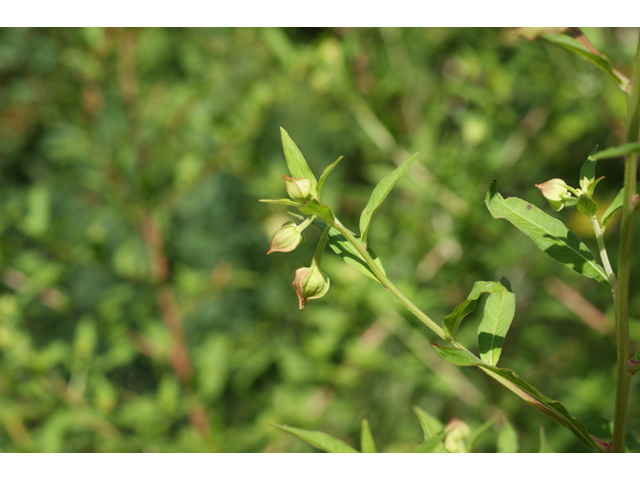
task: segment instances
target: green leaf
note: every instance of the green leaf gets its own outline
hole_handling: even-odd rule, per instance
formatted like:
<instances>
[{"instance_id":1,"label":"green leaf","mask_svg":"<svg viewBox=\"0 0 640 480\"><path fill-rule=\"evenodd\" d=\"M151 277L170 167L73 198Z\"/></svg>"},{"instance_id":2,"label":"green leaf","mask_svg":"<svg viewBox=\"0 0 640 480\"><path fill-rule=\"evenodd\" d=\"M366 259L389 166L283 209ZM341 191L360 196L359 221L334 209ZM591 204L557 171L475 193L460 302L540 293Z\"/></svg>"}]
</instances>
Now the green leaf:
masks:
<instances>
[{"instance_id":1,"label":"green leaf","mask_svg":"<svg viewBox=\"0 0 640 480\"><path fill-rule=\"evenodd\" d=\"M273 424L269 423L269 425L296 436L312 446L329 453L358 453L356 450L344 442L322 432L305 430L291 427Z\"/></svg>"},{"instance_id":2,"label":"green leaf","mask_svg":"<svg viewBox=\"0 0 640 480\"><path fill-rule=\"evenodd\" d=\"M602 216L601 221L602 228L606 228L606 226L609 222L615 213L622 207L624 198L624 188L619 191L619 192L613 201L609 206ZM640 183L637 186L637 193L640 193Z\"/></svg>"},{"instance_id":3,"label":"green leaf","mask_svg":"<svg viewBox=\"0 0 640 480\"><path fill-rule=\"evenodd\" d=\"M316 215L322 218L327 224L334 225L335 223L335 215L330 207L319 202L315 199L311 199L311 200L301 207L300 206L300 211L308 215Z\"/></svg>"},{"instance_id":4,"label":"green leaf","mask_svg":"<svg viewBox=\"0 0 640 480\"><path fill-rule=\"evenodd\" d=\"M586 186L582 186L583 180L586 176L588 184L589 183L593 182L595 178L595 171L597 160L593 157L597 152L598 146L594 147L589 156L583 165L580 172L580 176L581 188L586 191Z\"/></svg>"},{"instance_id":5,"label":"green leaf","mask_svg":"<svg viewBox=\"0 0 640 480\"><path fill-rule=\"evenodd\" d=\"M335 229L331 229L328 240L330 246L335 253L339 256L348 264L355 268L362 273L379 282L376 276L357 249L340 233ZM379 259L373 250L367 246L367 251L377 265L382 271L384 274L384 269Z\"/></svg>"},{"instance_id":6,"label":"green leaf","mask_svg":"<svg viewBox=\"0 0 640 480\"><path fill-rule=\"evenodd\" d=\"M578 210L585 214L590 220L596 214L597 210L597 204L590 198L586 195L579 195L578 201L576 206Z\"/></svg>"},{"instance_id":7,"label":"green leaf","mask_svg":"<svg viewBox=\"0 0 640 480\"><path fill-rule=\"evenodd\" d=\"M423 430L425 443L424 443L418 447L422 453L448 453L441 440L445 439L446 433L442 432L444 425L439 420L418 407L414 407L414 411L419 418L422 429ZM439 432L445 433L438 441L431 444L430 442L435 438L439 437L440 433ZM427 442L430 446L430 448L424 449Z\"/></svg>"},{"instance_id":8,"label":"green leaf","mask_svg":"<svg viewBox=\"0 0 640 480\"><path fill-rule=\"evenodd\" d=\"M565 407L558 402L545 396L511 370L503 368L499 368L484 362L470 352L453 347L445 347L432 343L432 346L438 355L446 361L459 366L475 366L498 375L507 387L524 400L554 420L570 429L579 440L596 451L601 451L592 438L583 422L569 414Z\"/></svg>"},{"instance_id":9,"label":"green leaf","mask_svg":"<svg viewBox=\"0 0 640 480\"><path fill-rule=\"evenodd\" d=\"M589 249L560 221L548 215L538 208L521 199L514 197L504 199L497 191L496 184L494 180L487 194L485 202L493 218L503 218L507 220L532 239L539 248L556 260L570 267L579 273L609 286L610 282L604 270L596 261Z\"/></svg>"},{"instance_id":10,"label":"green leaf","mask_svg":"<svg viewBox=\"0 0 640 480\"><path fill-rule=\"evenodd\" d=\"M550 446L546 438L543 425L540 425L540 444L539 453L554 453L550 447Z\"/></svg>"},{"instance_id":11,"label":"green leaf","mask_svg":"<svg viewBox=\"0 0 640 480\"><path fill-rule=\"evenodd\" d=\"M265 203L284 205L297 207L298 206L297 202L294 201L290 199L261 199L258 201Z\"/></svg>"},{"instance_id":12,"label":"green leaf","mask_svg":"<svg viewBox=\"0 0 640 480\"><path fill-rule=\"evenodd\" d=\"M313 188L315 189L317 182L304 157L301 152L285 130L280 126L283 149L288 167L291 174L292 178L307 178L311 183Z\"/></svg>"},{"instance_id":13,"label":"green leaf","mask_svg":"<svg viewBox=\"0 0 640 480\"><path fill-rule=\"evenodd\" d=\"M479 352L482 360L492 365L496 365L500 357L502 344L514 317L515 311L515 296L508 287L505 291L501 291L491 294L487 300L484 311L483 317L478 329Z\"/></svg>"},{"instance_id":14,"label":"green leaf","mask_svg":"<svg viewBox=\"0 0 640 480\"><path fill-rule=\"evenodd\" d=\"M498 435L497 444L497 453L517 453L519 448L518 436L510 421L505 418L504 424Z\"/></svg>"},{"instance_id":15,"label":"green leaf","mask_svg":"<svg viewBox=\"0 0 640 480\"><path fill-rule=\"evenodd\" d=\"M443 319L443 329L445 333L445 340L449 341L454 338L457 331L462 321L466 316L474 311L476 307L477 301L482 294L498 292L505 290L505 286L497 282L482 281L475 282L471 292L464 302L454 309L454 311Z\"/></svg>"},{"instance_id":16,"label":"green leaf","mask_svg":"<svg viewBox=\"0 0 640 480\"><path fill-rule=\"evenodd\" d=\"M628 143L616 147L612 147L604 150L593 156L597 160L615 158L623 156L629 153L640 153L640 144L636 143Z\"/></svg>"},{"instance_id":17,"label":"green leaf","mask_svg":"<svg viewBox=\"0 0 640 480\"><path fill-rule=\"evenodd\" d=\"M321 200L321 191L324 183L329 174L341 160L344 156L340 156L337 160L327 167L326 167L318 181L317 188L317 194L319 199Z\"/></svg>"},{"instance_id":18,"label":"green leaf","mask_svg":"<svg viewBox=\"0 0 640 480\"><path fill-rule=\"evenodd\" d=\"M368 421L365 419L363 419L361 429L361 449L362 453L377 453L374 439L372 435Z\"/></svg>"},{"instance_id":19,"label":"green leaf","mask_svg":"<svg viewBox=\"0 0 640 480\"><path fill-rule=\"evenodd\" d=\"M542 34L541 36L548 41L561 46L585 59L602 71L606 73L616 84L623 92L628 92L630 88L630 81L613 67L609 59L604 55L599 53L595 53L591 51L584 45L577 40L564 34Z\"/></svg>"},{"instance_id":20,"label":"green leaf","mask_svg":"<svg viewBox=\"0 0 640 480\"><path fill-rule=\"evenodd\" d=\"M467 452L472 454L472 449L474 445L481 436L500 418L496 416L489 420L485 422L479 427L474 432L470 438L469 442L467 444Z\"/></svg>"},{"instance_id":21,"label":"green leaf","mask_svg":"<svg viewBox=\"0 0 640 480\"><path fill-rule=\"evenodd\" d=\"M432 438L426 441L414 449L413 453L448 453L446 450L442 451L438 451L437 449L439 445L442 445L442 440L446 439L447 433L443 431Z\"/></svg>"},{"instance_id":22,"label":"green leaf","mask_svg":"<svg viewBox=\"0 0 640 480\"><path fill-rule=\"evenodd\" d=\"M388 195L394 186L406 172L415 158L417 157L418 153L415 153L398 167L379 182L374 189L371 195L367 205L361 214L359 227L363 244L366 244L366 238L371 222L373 216L384 200Z\"/></svg>"}]
</instances>

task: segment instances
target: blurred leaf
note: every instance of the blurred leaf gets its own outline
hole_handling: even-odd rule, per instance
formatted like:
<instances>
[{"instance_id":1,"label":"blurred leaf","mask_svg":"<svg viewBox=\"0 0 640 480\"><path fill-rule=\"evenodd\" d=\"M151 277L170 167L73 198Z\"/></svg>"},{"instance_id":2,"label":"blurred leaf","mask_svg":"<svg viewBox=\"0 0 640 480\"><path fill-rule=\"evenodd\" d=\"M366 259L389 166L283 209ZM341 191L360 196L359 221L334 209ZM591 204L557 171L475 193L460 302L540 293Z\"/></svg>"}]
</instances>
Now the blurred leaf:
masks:
<instances>
[{"instance_id":1,"label":"blurred leaf","mask_svg":"<svg viewBox=\"0 0 640 480\"><path fill-rule=\"evenodd\" d=\"M627 143L616 147L612 147L604 150L592 156L597 160L615 158L623 156L629 153L640 153L640 144L636 143Z\"/></svg>"},{"instance_id":2,"label":"blurred leaf","mask_svg":"<svg viewBox=\"0 0 640 480\"><path fill-rule=\"evenodd\" d=\"M285 130L280 126L282 143L288 167L293 179L294 178L307 178L311 183L313 188L316 188L317 182L304 157L296 145Z\"/></svg>"},{"instance_id":3,"label":"blurred leaf","mask_svg":"<svg viewBox=\"0 0 640 480\"><path fill-rule=\"evenodd\" d=\"M442 444L442 442L445 438L447 436L447 432L443 431L438 434L434 436L420 445L414 449L413 453L448 453ZM440 450L440 446L442 446L442 450Z\"/></svg>"},{"instance_id":4,"label":"blurred leaf","mask_svg":"<svg viewBox=\"0 0 640 480\"><path fill-rule=\"evenodd\" d=\"M288 199L261 199L258 201L265 203L284 205L296 207L298 206L298 203L292 200Z\"/></svg>"},{"instance_id":5,"label":"blurred leaf","mask_svg":"<svg viewBox=\"0 0 640 480\"><path fill-rule=\"evenodd\" d=\"M363 418L361 428L361 449L362 453L377 453L375 442L371 432L369 424L367 420Z\"/></svg>"},{"instance_id":6,"label":"blurred leaf","mask_svg":"<svg viewBox=\"0 0 640 480\"><path fill-rule=\"evenodd\" d=\"M367 234L370 227L371 221L374 214L388 195L394 186L405 174L415 158L419 155L415 153L393 171L382 179L376 186L373 191L365 208L361 214L359 227L361 235L362 243L366 245Z\"/></svg>"},{"instance_id":7,"label":"blurred leaf","mask_svg":"<svg viewBox=\"0 0 640 480\"><path fill-rule=\"evenodd\" d=\"M497 421L499 417L497 416L485 422L473 432L473 433L467 444L467 452L472 453L473 447L479 438Z\"/></svg>"},{"instance_id":8,"label":"blurred leaf","mask_svg":"<svg viewBox=\"0 0 640 480\"><path fill-rule=\"evenodd\" d=\"M556 260L570 267L579 273L609 286L609 281L603 268L598 265L589 249L560 221L548 215L536 207L523 200L516 197L504 199L497 191L495 180L487 193L485 202L493 218L503 218L507 220L532 239L540 249Z\"/></svg>"},{"instance_id":9,"label":"blurred leaf","mask_svg":"<svg viewBox=\"0 0 640 480\"><path fill-rule=\"evenodd\" d=\"M326 179L331 172L337 165L341 160L344 156L340 156L337 160L327 167L326 167L318 181L317 188L317 192L319 200L321 200L321 193L323 185Z\"/></svg>"},{"instance_id":10,"label":"blurred leaf","mask_svg":"<svg viewBox=\"0 0 640 480\"><path fill-rule=\"evenodd\" d=\"M319 449L329 453L358 453L357 451L343 441L334 438L327 434L322 432L305 430L292 427L278 425L269 423L269 425L296 436L311 445Z\"/></svg>"},{"instance_id":11,"label":"blurred leaf","mask_svg":"<svg viewBox=\"0 0 640 480\"><path fill-rule=\"evenodd\" d=\"M418 447L420 453L448 453L442 442L442 441L446 436L446 432L443 432L443 424L437 419L418 407L414 407L414 412L418 415L422 429L423 430L425 443L424 443Z\"/></svg>"},{"instance_id":12,"label":"blurred leaf","mask_svg":"<svg viewBox=\"0 0 640 480\"><path fill-rule=\"evenodd\" d=\"M540 425L540 446L539 453L554 453L551 448L547 441L543 425Z\"/></svg>"},{"instance_id":13,"label":"blurred leaf","mask_svg":"<svg viewBox=\"0 0 640 480\"><path fill-rule=\"evenodd\" d=\"M497 453L517 453L519 448L518 436L510 421L505 418L503 427L498 434L497 445Z\"/></svg>"},{"instance_id":14,"label":"blurred leaf","mask_svg":"<svg viewBox=\"0 0 640 480\"><path fill-rule=\"evenodd\" d=\"M623 203L624 199L624 187L618 193L615 198L603 214L601 218L601 224L604 229L615 213L622 208ZM637 185L637 192L640 193L640 185Z\"/></svg>"}]
</instances>

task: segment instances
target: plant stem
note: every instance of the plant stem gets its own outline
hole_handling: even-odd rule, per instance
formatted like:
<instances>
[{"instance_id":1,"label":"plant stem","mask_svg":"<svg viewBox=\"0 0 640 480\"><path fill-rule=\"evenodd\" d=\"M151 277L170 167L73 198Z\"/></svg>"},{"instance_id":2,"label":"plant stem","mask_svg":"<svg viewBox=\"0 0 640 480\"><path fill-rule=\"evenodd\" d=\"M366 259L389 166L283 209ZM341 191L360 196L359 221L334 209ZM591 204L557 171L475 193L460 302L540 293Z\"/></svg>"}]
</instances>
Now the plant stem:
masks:
<instances>
[{"instance_id":1,"label":"plant stem","mask_svg":"<svg viewBox=\"0 0 640 480\"><path fill-rule=\"evenodd\" d=\"M604 267L606 273L610 281L613 290L615 290L616 282L616 277L613 271L609 260L604 241L603 230L600 225L595 215L591 218L591 222L596 236L600 257Z\"/></svg>"},{"instance_id":2,"label":"plant stem","mask_svg":"<svg viewBox=\"0 0 640 480\"><path fill-rule=\"evenodd\" d=\"M637 160L635 154L631 153L625 156L624 198L621 214L620 249L618 267L618 281L614 295L616 322L617 360L616 391L615 400L613 436L611 447L611 452L624 452L631 376L628 368L629 358L629 337L628 314L629 283L635 220L635 210L632 206L632 197L636 191L637 169ZM640 135L640 37L639 35L638 46L633 72L631 89L627 97L627 130L626 139L627 143L638 142Z\"/></svg>"}]
</instances>

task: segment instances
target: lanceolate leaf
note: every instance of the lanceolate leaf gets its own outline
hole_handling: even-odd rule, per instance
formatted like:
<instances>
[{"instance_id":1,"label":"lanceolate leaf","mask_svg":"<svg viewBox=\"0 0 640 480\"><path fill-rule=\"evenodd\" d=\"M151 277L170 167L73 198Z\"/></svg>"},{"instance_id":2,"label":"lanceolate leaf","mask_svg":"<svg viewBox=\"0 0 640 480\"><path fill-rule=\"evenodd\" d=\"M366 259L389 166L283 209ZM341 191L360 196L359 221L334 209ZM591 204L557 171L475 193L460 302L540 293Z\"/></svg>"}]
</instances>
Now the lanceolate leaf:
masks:
<instances>
[{"instance_id":1,"label":"lanceolate leaf","mask_svg":"<svg viewBox=\"0 0 640 480\"><path fill-rule=\"evenodd\" d=\"M594 158L597 160L615 158L623 156L629 153L640 153L640 144L636 143L628 143L616 147L612 147L604 150L594 155Z\"/></svg>"},{"instance_id":2,"label":"lanceolate leaf","mask_svg":"<svg viewBox=\"0 0 640 480\"><path fill-rule=\"evenodd\" d=\"M265 203L284 205L297 207L298 205L296 202L290 199L261 199L258 201Z\"/></svg>"},{"instance_id":3,"label":"lanceolate leaf","mask_svg":"<svg viewBox=\"0 0 640 480\"><path fill-rule=\"evenodd\" d=\"M515 295L510 291L506 290L491 294L487 300L484 311L483 317L478 329L479 352L482 360L492 365L496 365L500 356L503 342L515 314Z\"/></svg>"},{"instance_id":4,"label":"lanceolate leaf","mask_svg":"<svg viewBox=\"0 0 640 480\"><path fill-rule=\"evenodd\" d=\"M307 178L311 183L313 188L316 188L317 182L304 157L301 152L285 130L281 126L280 128L284 153L290 173L293 178Z\"/></svg>"},{"instance_id":5,"label":"lanceolate leaf","mask_svg":"<svg viewBox=\"0 0 640 480\"><path fill-rule=\"evenodd\" d=\"M316 215L322 218L326 222L331 225L335 224L335 216L332 210L329 206L323 204L314 199L312 199L304 205L305 206L300 207L300 211L308 215Z\"/></svg>"},{"instance_id":6,"label":"lanceolate leaf","mask_svg":"<svg viewBox=\"0 0 640 480\"><path fill-rule=\"evenodd\" d=\"M422 453L448 453L442 442L446 435L439 436L445 426L437 419L418 407L414 407L414 412L418 415L422 429L423 430L425 443L418 447ZM427 443L431 447L426 450L425 446ZM439 438L439 440L431 443L435 438Z\"/></svg>"},{"instance_id":7,"label":"lanceolate leaf","mask_svg":"<svg viewBox=\"0 0 640 480\"><path fill-rule=\"evenodd\" d=\"M608 278L603 268L596 261L593 255L586 246L560 221L548 215L538 208L521 199L514 197L504 198L497 192L496 183L494 180L487 194L485 202L493 218L503 218L507 220L532 239L539 248L556 260L570 267L581 274L594 279L606 285L611 286Z\"/></svg>"},{"instance_id":8,"label":"lanceolate leaf","mask_svg":"<svg viewBox=\"0 0 640 480\"><path fill-rule=\"evenodd\" d=\"M499 417L496 416L484 423L479 427L475 430L467 444L467 452L472 454L472 450L475 443L498 419Z\"/></svg>"},{"instance_id":9,"label":"lanceolate leaf","mask_svg":"<svg viewBox=\"0 0 640 480\"><path fill-rule=\"evenodd\" d=\"M499 376L508 388L530 404L573 432L576 437L584 444L597 451L601 450L594 441L583 422L571 415L562 404L545 396L519 377L516 373L508 369L495 367L484 362L471 353L454 347L445 347L432 343L432 346L438 355L446 361L459 366L475 366Z\"/></svg>"},{"instance_id":10,"label":"lanceolate leaf","mask_svg":"<svg viewBox=\"0 0 640 480\"><path fill-rule=\"evenodd\" d=\"M519 445L517 433L508 419L505 419L505 422L501 430L498 435L497 444L497 453L517 453L518 451Z\"/></svg>"},{"instance_id":11,"label":"lanceolate leaf","mask_svg":"<svg viewBox=\"0 0 640 480\"><path fill-rule=\"evenodd\" d=\"M622 207L624 198L624 188L619 191L619 192L613 201L609 206L602 216L601 220L601 224L603 228L605 228L615 213ZM637 192L640 192L640 184L637 187Z\"/></svg>"},{"instance_id":12,"label":"lanceolate leaf","mask_svg":"<svg viewBox=\"0 0 640 480\"><path fill-rule=\"evenodd\" d=\"M357 453L359 452L344 442L322 432L305 430L292 427L278 425L272 424L268 424L274 427L296 436L311 445L319 449L329 453Z\"/></svg>"},{"instance_id":13,"label":"lanceolate leaf","mask_svg":"<svg viewBox=\"0 0 640 480\"><path fill-rule=\"evenodd\" d=\"M471 313L475 310L478 298L484 293L492 293L506 290L505 286L497 282L477 281L474 285L470 294L464 302L455 308L453 312L445 317L443 321L443 329L445 333L445 338L448 342L455 337L455 334L465 316Z\"/></svg>"},{"instance_id":14,"label":"lanceolate leaf","mask_svg":"<svg viewBox=\"0 0 640 480\"><path fill-rule=\"evenodd\" d=\"M337 165L343 157L344 156L340 156L337 160L327 167L326 167L321 176L319 180L318 179L317 190L318 197L321 201L321 191L324 183L329 174Z\"/></svg>"},{"instance_id":15,"label":"lanceolate leaf","mask_svg":"<svg viewBox=\"0 0 640 480\"><path fill-rule=\"evenodd\" d=\"M342 258L345 262L358 270L362 273L379 282L375 275L358 251L348 242L346 238L335 229L331 229L328 240L330 246L335 253ZM367 247L367 251L379 268L384 272L382 264L373 250Z\"/></svg>"},{"instance_id":16,"label":"lanceolate leaf","mask_svg":"<svg viewBox=\"0 0 640 480\"><path fill-rule=\"evenodd\" d=\"M444 451L439 451L437 446L442 445L442 441L446 438L447 434L448 433L443 431L438 434L432 438L426 441L417 447L412 453L450 453L443 447Z\"/></svg>"},{"instance_id":17,"label":"lanceolate leaf","mask_svg":"<svg viewBox=\"0 0 640 480\"><path fill-rule=\"evenodd\" d=\"M580 180L581 182L585 176L589 182L593 182L595 178L595 169L597 161L594 156L597 152L597 145L592 151L587 159L583 165L580 172Z\"/></svg>"},{"instance_id":18,"label":"lanceolate leaf","mask_svg":"<svg viewBox=\"0 0 640 480\"><path fill-rule=\"evenodd\" d=\"M372 218L376 211L390 192L397 182L406 172L415 158L418 156L417 152L379 182L374 189L371 195L367 205L363 211L360 218L360 232L363 243L366 244L366 239Z\"/></svg>"},{"instance_id":19,"label":"lanceolate leaf","mask_svg":"<svg viewBox=\"0 0 640 480\"><path fill-rule=\"evenodd\" d=\"M365 419L363 419L361 429L361 449L362 453L377 453L374 439L372 435L368 421Z\"/></svg>"},{"instance_id":20,"label":"lanceolate leaf","mask_svg":"<svg viewBox=\"0 0 640 480\"><path fill-rule=\"evenodd\" d=\"M614 69L610 61L605 55L597 53L591 51L584 45L577 40L564 34L543 34L542 37L546 40L561 46L570 51L582 57L607 74L623 92L628 92L630 85L630 81L618 71Z\"/></svg>"}]
</instances>

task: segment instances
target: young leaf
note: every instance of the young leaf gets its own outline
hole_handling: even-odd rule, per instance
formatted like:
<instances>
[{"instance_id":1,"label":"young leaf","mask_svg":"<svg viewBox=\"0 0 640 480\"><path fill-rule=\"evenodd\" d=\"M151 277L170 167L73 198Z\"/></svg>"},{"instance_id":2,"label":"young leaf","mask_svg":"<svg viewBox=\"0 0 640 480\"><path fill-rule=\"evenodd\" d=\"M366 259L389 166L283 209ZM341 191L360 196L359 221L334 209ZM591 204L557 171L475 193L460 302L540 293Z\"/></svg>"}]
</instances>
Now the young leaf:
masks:
<instances>
[{"instance_id":1,"label":"young leaf","mask_svg":"<svg viewBox=\"0 0 640 480\"><path fill-rule=\"evenodd\" d=\"M509 420L505 418L505 422L503 426L498 435L497 444L497 453L517 453L518 451L519 445L517 433Z\"/></svg>"},{"instance_id":2,"label":"young leaf","mask_svg":"<svg viewBox=\"0 0 640 480\"><path fill-rule=\"evenodd\" d=\"M619 192L613 201L609 206L602 216L601 221L602 228L606 228L606 226L609 222L615 213L622 207L624 198L624 188L619 191ZM637 192L640 193L640 183L637 187Z\"/></svg>"},{"instance_id":3,"label":"young leaf","mask_svg":"<svg viewBox=\"0 0 640 480\"><path fill-rule=\"evenodd\" d=\"M449 341L455 337L455 334L465 316L473 312L476 307L477 301L482 294L487 293L492 293L506 290L505 286L497 282L478 281L475 282L471 292L464 302L455 308L453 312L445 317L443 321L443 329L445 333L445 340Z\"/></svg>"},{"instance_id":4,"label":"young leaf","mask_svg":"<svg viewBox=\"0 0 640 480\"><path fill-rule=\"evenodd\" d=\"M329 453L358 453L356 450L344 442L322 432L305 430L291 427L273 424L269 423L269 425L296 436L312 446Z\"/></svg>"},{"instance_id":5,"label":"young leaf","mask_svg":"<svg viewBox=\"0 0 640 480\"><path fill-rule=\"evenodd\" d=\"M585 214L588 218L592 218L596 214L597 210L597 204L590 198L586 195L580 195L576 206L578 210Z\"/></svg>"},{"instance_id":6,"label":"young leaf","mask_svg":"<svg viewBox=\"0 0 640 480\"><path fill-rule=\"evenodd\" d=\"M472 449L474 445L481 436L500 418L496 416L482 424L479 428L475 430L469 441L467 445L467 452L472 454Z\"/></svg>"},{"instance_id":7,"label":"young leaf","mask_svg":"<svg viewBox=\"0 0 640 480\"><path fill-rule=\"evenodd\" d=\"M298 205L296 202L290 199L261 199L258 201L265 203L284 205L297 207Z\"/></svg>"},{"instance_id":8,"label":"young leaf","mask_svg":"<svg viewBox=\"0 0 640 480\"><path fill-rule=\"evenodd\" d=\"M538 208L517 197L503 198L497 191L496 184L494 180L487 194L485 202L493 218L503 218L507 220L532 239L540 249L556 260L570 267L583 275L596 280L610 287L610 282L604 270L596 261L589 249L560 221L548 215Z\"/></svg>"},{"instance_id":9,"label":"young leaf","mask_svg":"<svg viewBox=\"0 0 640 480\"><path fill-rule=\"evenodd\" d=\"M594 157L597 160L615 158L623 156L629 153L640 153L640 144L636 143L628 143L616 147L612 147L604 150L599 153L595 154Z\"/></svg>"},{"instance_id":10,"label":"young leaf","mask_svg":"<svg viewBox=\"0 0 640 480\"><path fill-rule=\"evenodd\" d=\"M296 145L285 130L280 126L282 143L285 156L290 173L293 178L307 178L311 183L313 188L315 189L317 182L304 157Z\"/></svg>"},{"instance_id":11,"label":"young leaf","mask_svg":"<svg viewBox=\"0 0 640 480\"><path fill-rule=\"evenodd\" d=\"M496 365L501 353L501 349L504 339L513 319L515 312L515 296L509 289L491 294L487 300L484 311L483 317L478 329L479 352L482 360L492 365Z\"/></svg>"},{"instance_id":12,"label":"young leaf","mask_svg":"<svg viewBox=\"0 0 640 480\"><path fill-rule=\"evenodd\" d=\"M597 153L598 146L595 146L591 152L588 158L583 165L580 172L580 178L581 186L585 191L586 187L582 187L582 182L586 176L588 184L589 183L593 182L595 178L595 169L597 161L593 156Z\"/></svg>"},{"instance_id":13,"label":"young leaf","mask_svg":"<svg viewBox=\"0 0 640 480\"><path fill-rule=\"evenodd\" d=\"M424 449L425 444L423 444L419 447L423 453L429 452L430 453L448 453L441 440L443 440L446 436L446 432L442 437L439 441L432 443L434 444L428 443L439 436L439 432L442 432L444 426L439 420L418 407L414 407L414 412L418 415L424 435L424 439L431 447L425 450Z\"/></svg>"},{"instance_id":14,"label":"young leaf","mask_svg":"<svg viewBox=\"0 0 640 480\"><path fill-rule=\"evenodd\" d=\"M519 377L516 373L509 369L499 368L484 362L470 352L453 347L445 347L432 343L432 346L438 355L446 361L459 366L475 366L497 375L505 386L528 403L547 415L555 421L570 429L582 443L597 451L601 451L592 438L583 422L571 415L562 404L545 396Z\"/></svg>"},{"instance_id":15,"label":"young leaf","mask_svg":"<svg viewBox=\"0 0 640 480\"><path fill-rule=\"evenodd\" d=\"M347 263L369 277L379 282L374 273L365 261L358 250L353 247L346 238L335 229L331 229L328 240L331 249ZM382 271L384 274L384 269L379 259L373 250L369 247L367 247L367 251L377 265Z\"/></svg>"},{"instance_id":16,"label":"young leaf","mask_svg":"<svg viewBox=\"0 0 640 480\"><path fill-rule=\"evenodd\" d=\"M322 218L327 224L334 225L335 223L335 215L330 207L319 202L315 199L311 199L311 200L301 207L300 206L300 211L308 215L316 215Z\"/></svg>"},{"instance_id":17,"label":"young leaf","mask_svg":"<svg viewBox=\"0 0 640 480\"><path fill-rule=\"evenodd\" d=\"M372 218L376 211L390 192L394 186L406 172L413 161L418 156L417 152L379 182L374 189L371 195L367 205L361 214L359 227L363 244L366 244L366 239Z\"/></svg>"},{"instance_id":18,"label":"young leaf","mask_svg":"<svg viewBox=\"0 0 640 480\"><path fill-rule=\"evenodd\" d=\"M423 443L414 449L413 453L449 453L443 446L444 451L438 451L439 445L442 445L442 441L444 440L448 433L443 431L438 434Z\"/></svg>"},{"instance_id":19,"label":"young leaf","mask_svg":"<svg viewBox=\"0 0 640 480\"><path fill-rule=\"evenodd\" d=\"M362 453L377 453L374 439L372 435L368 421L365 419L363 419L361 429L361 449Z\"/></svg>"},{"instance_id":20,"label":"young leaf","mask_svg":"<svg viewBox=\"0 0 640 480\"><path fill-rule=\"evenodd\" d=\"M539 453L554 453L550 447L546 438L543 425L540 425L540 446Z\"/></svg>"},{"instance_id":21,"label":"young leaf","mask_svg":"<svg viewBox=\"0 0 640 480\"><path fill-rule=\"evenodd\" d=\"M336 161L327 167L326 167L317 183L317 191L318 199L321 200L321 191L324 183L329 174L337 165L343 157L344 156L340 156Z\"/></svg>"},{"instance_id":22,"label":"young leaf","mask_svg":"<svg viewBox=\"0 0 640 480\"><path fill-rule=\"evenodd\" d=\"M609 59L603 54L592 52L584 45L577 40L564 34L543 34L542 37L546 40L561 46L570 51L584 58L599 69L607 74L623 92L629 92L631 82L623 75L615 69L613 67Z\"/></svg>"}]
</instances>

